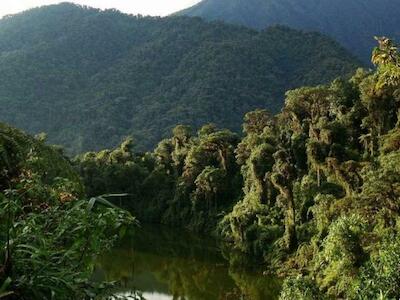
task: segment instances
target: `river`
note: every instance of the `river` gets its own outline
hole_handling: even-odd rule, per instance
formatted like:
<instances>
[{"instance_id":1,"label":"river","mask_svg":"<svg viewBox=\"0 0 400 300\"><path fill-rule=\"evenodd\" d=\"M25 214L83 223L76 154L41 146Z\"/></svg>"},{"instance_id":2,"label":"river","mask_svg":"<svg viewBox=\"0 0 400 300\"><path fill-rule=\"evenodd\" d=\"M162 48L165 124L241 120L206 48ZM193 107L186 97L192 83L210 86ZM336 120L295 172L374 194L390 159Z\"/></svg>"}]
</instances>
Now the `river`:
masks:
<instances>
[{"instance_id":1,"label":"river","mask_svg":"<svg viewBox=\"0 0 400 300\"><path fill-rule=\"evenodd\" d=\"M95 276L98 280L115 281L120 282L115 292L120 295L127 295L132 292L140 292L146 300L258 300L278 299L280 287L280 280L263 275L262 269L257 270L238 266L233 254L221 250L216 241L210 238L203 237L178 229L173 229L157 225L143 225L139 228L135 228L111 251L100 258L96 267Z\"/></svg>"}]
</instances>

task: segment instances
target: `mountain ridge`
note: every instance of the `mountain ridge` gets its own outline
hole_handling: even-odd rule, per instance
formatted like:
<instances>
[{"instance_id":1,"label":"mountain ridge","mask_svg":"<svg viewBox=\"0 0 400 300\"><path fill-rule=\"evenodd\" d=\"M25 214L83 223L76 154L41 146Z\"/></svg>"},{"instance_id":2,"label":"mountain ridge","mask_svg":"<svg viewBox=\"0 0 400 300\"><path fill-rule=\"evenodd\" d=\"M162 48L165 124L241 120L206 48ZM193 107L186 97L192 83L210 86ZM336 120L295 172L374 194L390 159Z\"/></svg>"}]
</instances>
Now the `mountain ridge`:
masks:
<instances>
[{"instance_id":1,"label":"mountain ridge","mask_svg":"<svg viewBox=\"0 0 400 300\"><path fill-rule=\"evenodd\" d=\"M191 7L176 13L175 15L197 16L209 20L221 20L230 23L239 24L258 29L263 29L272 25L285 25L295 29L317 31L329 35L366 62L370 61L370 52L375 43L373 37L384 35L400 41L400 2L396 0L317 0L245 0L205 0Z\"/></svg>"},{"instance_id":2,"label":"mountain ridge","mask_svg":"<svg viewBox=\"0 0 400 300\"><path fill-rule=\"evenodd\" d=\"M199 18L177 17L162 18L130 16L111 9L105 11L64 3L31 10L0 20L0 119L31 133L48 132L49 142L63 145L72 153L113 147L128 135L133 135L140 149L150 149L178 123L192 125L195 129L208 121L239 132L243 115L252 109L265 107L276 113L282 107L285 90L299 86L323 83L351 72L360 64L357 60L334 41L320 34L302 32L283 27L274 27L262 32L240 26L204 22Z\"/></svg>"}]
</instances>

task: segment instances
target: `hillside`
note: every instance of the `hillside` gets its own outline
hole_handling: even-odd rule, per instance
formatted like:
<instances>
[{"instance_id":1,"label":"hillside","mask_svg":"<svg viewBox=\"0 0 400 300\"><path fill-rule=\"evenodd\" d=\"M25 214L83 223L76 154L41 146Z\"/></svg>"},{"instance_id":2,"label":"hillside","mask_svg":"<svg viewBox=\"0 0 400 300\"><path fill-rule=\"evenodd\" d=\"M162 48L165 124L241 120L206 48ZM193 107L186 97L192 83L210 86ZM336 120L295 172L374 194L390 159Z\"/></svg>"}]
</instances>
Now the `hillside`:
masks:
<instances>
[{"instance_id":1,"label":"hillside","mask_svg":"<svg viewBox=\"0 0 400 300\"><path fill-rule=\"evenodd\" d=\"M197 16L212 20L222 20L232 23L244 25L254 28L263 29L268 26L279 24L298 29L322 32L334 38L347 48L366 62L370 59L369 54L374 45L373 35L384 35L400 40L400 5L399 0L280 0L205 0L196 5L178 13L178 15Z\"/></svg>"},{"instance_id":2,"label":"hillside","mask_svg":"<svg viewBox=\"0 0 400 300\"><path fill-rule=\"evenodd\" d=\"M65 3L31 10L0 20L0 119L32 133L44 132L48 133L49 142L63 145L72 153L99 149L116 145L127 135L133 135L139 149L150 149L178 123L190 124L196 128L202 124L209 122L234 130L239 130L243 115L250 110L260 107L276 112L282 107L285 90L304 85L312 85L326 82L340 75L348 74L356 68L358 61L331 39L316 33L306 33L282 27L274 27L262 32L231 25L205 22L198 18L175 17L165 18L155 18L126 15L114 10L103 11Z\"/></svg>"}]
</instances>

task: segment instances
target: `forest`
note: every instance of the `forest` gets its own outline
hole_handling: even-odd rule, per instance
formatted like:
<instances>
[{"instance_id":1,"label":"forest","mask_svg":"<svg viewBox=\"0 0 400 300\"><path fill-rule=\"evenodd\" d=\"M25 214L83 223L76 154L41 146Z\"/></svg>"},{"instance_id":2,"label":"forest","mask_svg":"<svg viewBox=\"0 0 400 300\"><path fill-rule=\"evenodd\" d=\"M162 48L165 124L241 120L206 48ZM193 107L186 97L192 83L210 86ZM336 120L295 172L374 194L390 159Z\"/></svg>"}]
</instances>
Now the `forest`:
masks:
<instances>
[{"instance_id":1,"label":"forest","mask_svg":"<svg viewBox=\"0 0 400 300\"><path fill-rule=\"evenodd\" d=\"M248 256L263 262L267 272L285 278L280 299L395 299L399 297L400 233L400 130L400 56L393 42L386 38L378 38L379 45L373 52L372 61L377 67L375 71L358 69L350 79L336 79L329 84L295 89L287 92L285 104L280 114L273 115L261 108L245 114L242 136L208 123L195 133L187 125L178 125L173 129L171 137L161 141L153 152L140 153L134 150L135 142L129 137L115 149L81 154L72 161L90 195L121 192L131 195L120 204L144 222L159 222L175 227L184 227L193 231L209 233Z\"/></svg>"},{"instance_id":2,"label":"forest","mask_svg":"<svg viewBox=\"0 0 400 300\"><path fill-rule=\"evenodd\" d=\"M227 253L230 266L255 263L263 268L263 277L257 279L232 270L231 281L240 282L253 296L264 284L264 279L271 275L276 279L265 284L274 288L282 281L279 299L400 299L400 74L400 52L395 43L387 37L376 37L378 45L372 53L373 69L355 69L357 62L345 51L330 40L315 34L302 33L298 38L299 47L289 47L283 41L301 33L287 28L275 27L261 33L247 29L183 18L161 20L136 17L133 27L153 24L157 28L146 37L152 39L159 29L158 21L175 29L175 21L207 28L204 34L228 35L239 30L246 41L261 40L264 34L276 42L273 52L284 49L315 57L302 64L302 55L295 59L302 66L295 70L288 67L288 72L299 80L295 86L288 85L282 110L255 101L252 106L235 107L236 102L220 102L226 109L223 114L246 109L240 134L217 123L191 124L186 118L176 121L168 137L150 132L132 137L122 131L115 136L95 126L104 136L93 130L91 145L108 135L108 143L95 144L96 150L70 156L71 150L52 144L54 140L43 133L31 135L4 123L0 123L0 300L125 299L112 293L121 282L110 280L94 281L97 259L101 257L106 268L113 264L125 265L137 256L137 270L146 272L150 267L163 276L168 271L175 276L168 283L177 290L183 287L199 299L207 292L196 286L200 281L219 280L220 259L212 249L205 254L216 261L208 269L194 261L190 264L174 255L167 262L154 255L152 266L140 262L147 257L145 238L156 241L163 234L156 230L150 237L143 233L136 236L142 250L132 255L123 251L110 264L105 253L110 256L118 252L108 252L134 229L140 233L146 223L156 223L214 237ZM28 72L22 78L25 86L14 82L13 88L0 89L1 110L11 113L25 103L34 103L37 84L30 85ZM10 70L38 52L29 52L30 39L14 40L27 45L0 44L0 69L11 61ZM89 19L122 17L115 11L101 12L65 4L47 8L51 10L71 10L69 17L89 14ZM31 125L40 129L40 114L65 106L64 98L57 98L59 106L47 106L51 100L44 97L45 105L32 114L38 118ZM0 36L5 38L6 28L25 19L23 14L17 17L4 18ZM116 128L124 128L119 122L124 118L125 106L121 105L114 115ZM186 247L189 260L203 242L196 239ZM124 72L117 72L110 86L130 90L119 78ZM161 139L152 151L146 150L144 137ZM68 134L55 122L52 129L69 139L76 128L69 128ZM73 80L53 87L60 96L71 87ZM47 31L36 31L54 42L54 30L39 23ZM183 251L185 247L167 245L151 251ZM313 51L302 48L304 36L315 42ZM57 37L58 47L68 38L79 46L83 39L75 40L71 37ZM44 50L41 62L46 66L57 60L46 55ZM8 87L14 81L0 75L0 83ZM41 82L46 85L61 78L50 75ZM89 73L95 81L101 79L101 74L81 72L82 79ZM326 54L314 55L322 49L335 52L334 58ZM245 97L250 97L266 82L259 80L254 90ZM13 91L28 102L7 101L14 98ZM144 115L147 122L157 122L157 115ZM32 10L27 13L35 19L43 10ZM340 78L331 67L339 62ZM78 103L87 96L84 92L82 98L69 97ZM123 136L119 145L113 148L114 140ZM76 63L80 66L89 57L82 57ZM163 238L179 243L179 237ZM99 119L100 114L86 120L90 122ZM318 82L323 74L329 83ZM47 49L50 42L36 45ZM270 92L260 92L259 97L264 98ZM104 105L104 113L114 114ZM143 299L135 294L128 299ZM175 284L186 280L188 286ZM139 123L146 131L148 123ZM158 48L165 45L160 37ZM171 128L162 122L163 130ZM69 73L75 80L78 73ZM121 16L130 21L132 16ZM249 300L259 300L251 295ZM104 54L112 50L104 48ZM18 78L16 72L10 78Z\"/></svg>"},{"instance_id":3,"label":"forest","mask_svg":"<svg viewBox=\"0 0 400 300\"><path fill-rule=\"evenodd\" d=\"M296 87L326 83L339 76L351 74L361 63L335 41L318 33L307 33L283 27L273 27L261 32L243 27L224 24L220 22L208 23L199 18L179 17L160 18L156 17L130 16L114 10L100 10L66 3L29 10L0 20L0 116L3 121L34 134L45 132L50 143L61 145L71 154L116 147L126 135L132 135L136 140L137 150L144 151L151 150L162 139L168 136L172 128L179 123L191 125L196 130L206 123L213 122L222 127L238 132L244 113L260 107L267 108L276 114L282 108L285 91Z\"/></svg>"}]
</instances>

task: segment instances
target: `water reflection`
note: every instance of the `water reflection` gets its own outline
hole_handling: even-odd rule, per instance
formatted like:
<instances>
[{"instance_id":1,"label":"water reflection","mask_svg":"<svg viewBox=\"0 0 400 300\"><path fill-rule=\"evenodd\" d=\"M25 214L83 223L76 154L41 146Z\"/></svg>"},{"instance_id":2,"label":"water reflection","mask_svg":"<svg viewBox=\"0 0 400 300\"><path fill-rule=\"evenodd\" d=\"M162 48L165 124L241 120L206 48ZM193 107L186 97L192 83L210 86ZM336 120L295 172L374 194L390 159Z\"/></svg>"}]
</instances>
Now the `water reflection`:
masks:
<instances>
[{"instance_id":1,"label":"water reflection","mask_svg":"<svg viewBox=\"0 0 400 300\"><path fill-rule=\"evenodd\" d=\"M261 271L240 270L229 267L229 262L224 259L217 245L213 240L196 236L184 231L171 229L159 226L150 226L146 225L129 234L120 245L100 259L95 274L97 278L109 281L118 281L122 284L118 293L126 293L136 290L142 292L144 298L150 300L234 300L238 299L249 300L259 300L276 299L279 292L280 284L278 280L263 276Z\"/></svg>"}]
</instances>

